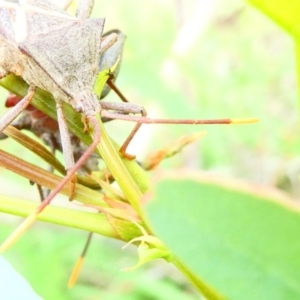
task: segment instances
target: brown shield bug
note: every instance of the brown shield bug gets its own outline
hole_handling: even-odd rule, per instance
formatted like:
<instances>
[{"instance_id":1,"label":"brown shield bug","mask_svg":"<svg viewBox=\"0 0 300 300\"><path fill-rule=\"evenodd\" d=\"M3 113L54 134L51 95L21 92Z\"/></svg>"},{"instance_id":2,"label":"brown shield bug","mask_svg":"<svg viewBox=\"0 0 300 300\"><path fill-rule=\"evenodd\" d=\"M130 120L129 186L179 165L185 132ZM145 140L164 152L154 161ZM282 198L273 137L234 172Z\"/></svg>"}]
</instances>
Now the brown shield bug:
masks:
<instances>
[{"instance_id":1,"label":"brown shield bug","mask_svg":"<svg viewBox=\"0 0 300 300\"><path fill-rule=\"evenodd\" d=\"M14 120L29 105L37 87L51 93L56 101L56 108L61 142L67 173L65 177L25 221L2 247L2 251L19 235L34 222L38 213L42 211L67 182L71 180L76 172L94 151L100 140L100 128L98 120L98 114L109 119L114 118L137 122L136 126L122 147L120 151L124 154L127 146L140 126L144 123L193 124L229 124L234 122L230 119L212 120L170 120L145 118L146 112L141 106L129 103L111 103L99 102L97 96L93 91L99 69L100 57L117 39L117 34L113 33L103 38L102 34L104 25L104 19L87 19L93 7L94 0L80 1L79 9L75 17L69 14L63 9L56 6L45 0L28 0L10 1L0 0L0 78L12 73L22 77L30 86L27 95L5 115L0 120L0 132ZM74 164L71 141L62 107L64 103L68 103L77 111L82 113L84 124L93 128L93 142L82 155L78 161ZM129 113L142 114L142 118L125 115ZM112 113L106 110L112 110L117 111Z\"/></svg>"},{"instance_id":2,"label":"brown shield bug","mask_svg":"<svg viewBox=\"0 0 300 300\"><path fill-rule=\"evenodd\" d=\"M14 73L23 77L30 87L27 95L5 115L0 120L0 132L13 121L29 104L37 87L41 88L51 93L56 101L57 115L66 169L68 174L36 210L35 215L44 208L59 191L64 184L69 181L80 167L93 152L100 140L100 129L96 115L100 112L101 106L93 90L100 64L100 55L117 40L117 34L113 33L103 38L102 34L104 25L104 19L87 19L91 10L94 1L82 1L76 17L70 15L62 9L44 0L32 0L30 1L0 1L0 76L2 77L9 73ZM83 114L85 122L93 124L94 138L93 142L75 165L73 157L70 137L62 110L63 101L69 103L74 109Z\"/></svg>"}]
</instances>

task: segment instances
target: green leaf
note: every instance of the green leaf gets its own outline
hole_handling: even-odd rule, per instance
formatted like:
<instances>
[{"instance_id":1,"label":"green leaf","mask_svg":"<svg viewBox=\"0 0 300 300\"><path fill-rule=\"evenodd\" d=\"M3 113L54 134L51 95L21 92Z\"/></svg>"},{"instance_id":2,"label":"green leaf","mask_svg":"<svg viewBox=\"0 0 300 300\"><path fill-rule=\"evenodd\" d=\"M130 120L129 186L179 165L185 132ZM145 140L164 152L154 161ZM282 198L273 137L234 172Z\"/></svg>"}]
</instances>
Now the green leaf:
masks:
<instances>
[{"instance_id":1,"label":"green leaf","mask_svg":"<svg viewBox=\"0 0 300 300\"><path fill-rule=\"evenodd\" d=\"M270 0L247 0L252 4L258 8L262 11L272 19L279 25L284 29L290 33L294 38L300 39L300 13L299 15L300 7L300 1L290 0L278 0L274 1Z\"/></svg>"},{"instance_id":2,"label":"green leaf","mask_svg":"<svg viewBox=\"0 0 300 300\"><path fill-rule=\"evenodd\" d=\"M299 50L300 34L300 1L290 0L278 0L274 1L270 0L247 0L259 9L272 19L275 22L285 30L295 39L296 53L297 66L298 82L298 91L300 88L300 83L299 85L300 77L300 70L299 66L300 56Z\"/></svg>"},{"instance_id":3,"label":"green leaf","mask_svg":"<svg viewBox=\"0 0 300 300\"><path fill-rule=\"evenodd\" d=\"M163 245L160 240L155 237L148 234L140 225L136 224L136 226L140 229L143 234L143 236L137 237L129 241L123 248L123 249L127 247L129 245L133 243L140 242L138 246L138 253L139 259L136 265L133 266L122 270L127 271L132 271L138 268L148 262L159 258L163 258L167 260L168 262L173 260L172 259L172 253L167 249Z\"/></svg>"},{"instance_id":4,"label":"green leaf","mask_svg":"<svg viewBox=\"0 0 300 300\"><path fill-rule=\"evenodd\" d=\"M296 52L296 61L297 75L298 91L300 90L300 42L297 41L295 44ZM298 104L300 108L300 98L298 95ZM298 94L300 94L299 91Z\"/></svg>"},{"instance_id":5,"label":"green leaf","mask_svg":"<svg viewBox=\"0 0 300 300\"><path fill-rule=\"evenodd\" d=\"M122 270L125 271L131 271L135 270L150 261L160 258L164 258L170 256L170 253L167 251L160 249L156 248L152 248L146 243L142 242L138 247L138 253L139 259L136 265L133 266Z\"/></svg>"},{"instance_id":6,"label":"green leaf","mask_svg":"<svg viewBox=\"0 0 300 300\"><path fill-rule=\"evenodd\" d=\"M293 203L277 193L267 193L259 188L254 186L233 185L194 174L188 174L178 178L165 177L157 183L153 191L153 199L146 207L146 214L155 234L169 249L179 259L196 275L202 278L211 286L230 299L290 299L300 299L300 287L299 283L300 273L300 219L299 208Z\"/></svg>"}]
</instances>

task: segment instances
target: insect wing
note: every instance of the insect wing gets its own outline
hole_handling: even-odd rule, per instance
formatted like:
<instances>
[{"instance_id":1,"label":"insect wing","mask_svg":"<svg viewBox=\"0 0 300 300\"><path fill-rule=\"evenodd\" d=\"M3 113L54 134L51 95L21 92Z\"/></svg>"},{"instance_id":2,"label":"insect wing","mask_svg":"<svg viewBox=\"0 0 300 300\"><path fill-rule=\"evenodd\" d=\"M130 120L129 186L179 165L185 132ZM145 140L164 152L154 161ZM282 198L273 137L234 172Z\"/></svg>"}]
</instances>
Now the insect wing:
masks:
<instances>
[{"instance_id":1,"label":"insect wing","mask_svg":"<svg viewBox=\"0 0 300 300\"><path fill-rule=\"evenodd\" d=\"M6 1L0 0L0 33L3 37L12 42L18 42L21 40L25 40L27 36L36 34L57 28L58 29L68 22L76 19L67 13L67 12L45 0L28 0L23 4L18 1Z\"/></svg>"},{"instance_id":2,"label":"insect wing","mask_svg":"<svg viewBox=\"0 0 300 300\"><path fill-rule=\"evenodd\" d=\"M25 54L33 59L48 75L67 95L77 94L81 88L82 89L87 86L93 86L98 71L100 58L99 54L101 43L101 37L104 25L104 19L88 19L84 21L75 20L61 27L61 28L38 34L29 36L24 42L19 44L19 49Z\"/></svg>"}]
</instances>

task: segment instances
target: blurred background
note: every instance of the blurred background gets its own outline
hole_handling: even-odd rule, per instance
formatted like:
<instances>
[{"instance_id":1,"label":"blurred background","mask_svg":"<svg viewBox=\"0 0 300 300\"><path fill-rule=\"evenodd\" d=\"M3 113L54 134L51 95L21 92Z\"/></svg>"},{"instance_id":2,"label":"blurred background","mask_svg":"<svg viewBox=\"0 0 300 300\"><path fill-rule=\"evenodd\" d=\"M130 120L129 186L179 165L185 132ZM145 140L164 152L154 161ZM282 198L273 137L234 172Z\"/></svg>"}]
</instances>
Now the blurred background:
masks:
<instances>
[{"instance_id":1,"label":"blurred background","mask_svg":"<svg viewBox=\"0 0 300 300\"><path fill-rule=\"evenodd\" d=\"M144 125L129 148L129 152L135 154L142 160L147 153L166 146L182 136L197 131L205 130L209 133L200 141L186 147L182 153L162 163L161 168L187 168L200 170L227 177L242 179L255 183L280 187L298 199L299 183L298 175L300 166L298 129L298 110L294 47L292 39L260 12L242 0L168 0L162 1L154 0L96 1L93 17L106 17L105 31L118 28L127 36L120 73L116 83L128 100L143 105L151 118L184 118L203 119L255 117L260 119L260 123L249 125L210 125L204 126L182 125ZM87 233L38 222L5 256L10 262L30 283L44 299L135 299L201 299L180 274L165 262L157 261L129 274L119 270L134 265L137 260L135 247L121 251L122 243L100 237L94 238L77 284L71 291L66 288L67 279L84 243ZM0 168L0 193L38 201L38 191L25 180ZM121 144L133 125L122 121L115 121L107 126L109 134ZM0 147L33 162L43 165L41 161L12 141L4 140ZM0 214L0 237L3 241L21 219ZM106 100L120 101L114 93L110 93ZM6 92L1 90L1 96L4 104ZM1 108L2 115L6 108Z\"/></svg>"}]
</instances>

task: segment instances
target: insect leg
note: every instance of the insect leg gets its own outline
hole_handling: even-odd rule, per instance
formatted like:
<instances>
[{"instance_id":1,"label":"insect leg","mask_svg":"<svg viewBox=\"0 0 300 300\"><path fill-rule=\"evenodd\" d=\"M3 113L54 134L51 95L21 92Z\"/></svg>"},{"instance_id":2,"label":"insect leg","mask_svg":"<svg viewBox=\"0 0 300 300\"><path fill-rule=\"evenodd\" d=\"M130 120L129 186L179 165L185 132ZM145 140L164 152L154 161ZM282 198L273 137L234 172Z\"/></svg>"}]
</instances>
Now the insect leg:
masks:
<instances>
[{"instance_id":1,"label":"insect leg","mask_svg":"<svg viewBox=\"0 0 300 300\"><path fill-rule=\"evenodd\" d=\"M118 38L118 34L114 32L113 32L108 35L101 38L101 49L100 47L99 55L101 55L110 47L115 43L117 42Z\"/></svg>"},{"instance_id":2,"label":"insect leg","mask_svg":"<svg viewBox=\"0 0 300 300\"><path fill-rule=\"evenodd\" d=\"M67 172L68 175L70 171L74 166L74 158L71 141L70 136L67 125L62 109L62 103L58 102L57 103L56 107L57 113L57 119L59 127L60 136L61 136L62 151L64 158L65 164L65 168ZM73 198L75 190L75 185L76 183L75 176L73 176L72 181L72 187L70 196L70 200Z\"/></svg>"},{"instance_id":3,"label":"insect leg","mask_svg":"<svg viewBox=\"0 0 300 300\"><path fill-rule=\"evenodd\" d=\"M35 93L36 88L32 86L30 86L27 94L24 98L4 115L0 120L0 132L8 126L22 111L24 111L29 104L33 97Z\"/></svg>"},{"instance_id":4,"label":"insect leg","mask_svg":"<svg viewBox=\"0 0 300 300\"><path fill-rule=\"evenodd\" d=\"M114 82L115 75L114 74L110 74L110 77L108 79L106 84L110 87L110 89L114 91L123 102L129 102L119 89L117 87ZM102 93L101 96L102 98Z\"/></svg>"},{"instance_id":5,"label":"insect leg","mask_svg":"<svg viewBox=\"0 0 300 300\"><path fill-rule=\"evenodd\" d=\"M94 130L93 137L93 141L92 143L78 161L77 161L72 169L70 169L68 173L43 201L20 225L2 245L1 244L0 250L1 254L3 252L15 242L19 236L25 232L34 222L37 218L39 213L43 211L43 210L62 189L72 178L78 170L85 162L88 158L95 150L100 141L101 133L99 124L96 116L88 116L88 119L91 123Z\"/></svg>"},{"instance_id":6,"label":"insect leg","mask_svg":"<svg viewBox=\"0 0 300 300\"><path fill-rule=\"evenodd\" d=\"M65 2L62 8L65 10L67 10L73 0L65 0Z\"/></svg>"},{"instance_id":7,"label":"insect leg","mask_svg":"<svg viewBox=\"0 0 300 300\"><path fill-rule=\"evenodd\" d=\"M80 0L78 6L76 13L76 17L78 17L80 19L85 19L89 17L92 11L94 4L94 0Z\"/></svg>"},{"instance_id":8,"label":"insect leg","mask_svg":"<svg viewBox=\"0 0 300 300\"><path fill-rule=\"evenodd\" d=\"M131 113L136 114L141 114L142 117L146 117L147 113L145 109L141 106L136 104L134 104L127 102L122 103L106 102L101 102L101 108L105 111L102 111L101 116L104 117L112 117L116 115L115 113L111 114L106 110L113 110L118 112L116 113L129 114ZM142 126L143 122L137 122L135 126L132 130L119 150L120 153L125 157L131 160L135 158L136 157L127 153L126 152L127 148L130 143L141 126Z\"/></svg>"},{"instance_id":9,"label":"insect leg","mask_svg":"<svg viewBox=\"0 0 300 300\"><path fill-rule=\"evenodd\" d=\"M74 160L71 142L70 136L67 125L66 120L63 114L62 107L62 103L58 102L57 103L56 107L57 113L57 119L59 127L59 131L60 133L63 153L65 164L65 169L68 171L73 168L74 164Z\"/></svg>"}]
</instances>

